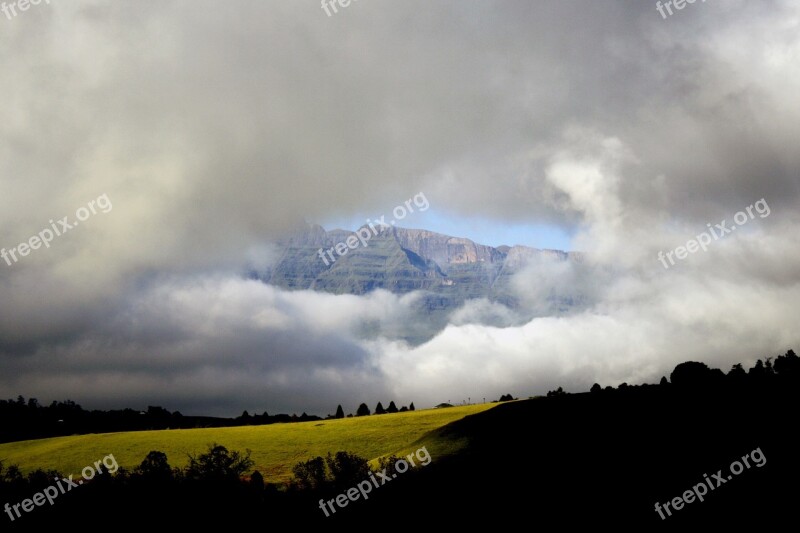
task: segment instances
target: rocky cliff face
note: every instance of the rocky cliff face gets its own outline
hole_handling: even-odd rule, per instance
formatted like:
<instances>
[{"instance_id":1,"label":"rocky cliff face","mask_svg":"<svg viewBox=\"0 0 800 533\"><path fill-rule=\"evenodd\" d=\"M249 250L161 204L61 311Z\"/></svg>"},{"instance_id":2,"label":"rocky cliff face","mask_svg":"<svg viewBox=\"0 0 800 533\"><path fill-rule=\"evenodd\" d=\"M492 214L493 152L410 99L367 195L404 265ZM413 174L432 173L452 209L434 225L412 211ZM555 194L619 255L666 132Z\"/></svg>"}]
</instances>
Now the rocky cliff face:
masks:
<instances>
[{"instance_id":1,"label":"rocky cliff face","mask_svg":"<svg viewBox=\"0 0 800 533\"><path fill-rule=\"evenodd\" d=\"M504 255L496 249L489 246L479 245L468 239L453 237L424 230L393 228L395 237L402 247L413 251L420 256L435 262L446 272L448 265L459 264L467 264L481 262L487 262L491 263L502 262Z\"/></svg>"},{"instance_id":2,"label":"rocky cliff face","mask_svg":"<svg viewBox=\"0 0 800 533\"><path fill-rule=\"evenodd\" d=\"M357 233L343 230L326 231L317 224L297 231L278 242L283 253L281 259L268 270L256 274L263 281L286 289L310 289L338 293L362 294L378 288L402 293L417 290L435 290L439 288L460 286L459 292L476 297L491 297L493 285L501 274L507 275L527 266L532 260L545 259L565 261L574 259L574 254L552 250L543 250L522 246L496 248L476 243L468 239L449 236L425 230L397 228L385 226L371 231L365 247L359 242L352 248L342 244L339 249L347 251L341 256L336 249L338 243L356 242Z\"/></svg>"},{"instance_id":3,"label":"rocky cliff face","mask_svg":"<svg viewBox=\"0 0 800 533\"><path fill-rule=\"evenodd\" d=\"M351 247L339 243L356 242L357 233L343 230L326 231L317 224L300 229L278 242L282 256L267 270L251 274L266 283L290 290L305 289L340 294L363 294L379 288L396 293L423 291L420 312L428 313L433 328L445 325L448 314L469 299L486 298L514 308L517 301L510 282L512 276L536 260L572 261L581 259L577 254L551 250L541 250L524 246L494 247L478 244L468 239L449 236L425 230L399 228L386 226L362 229L361 236L371 235L364 246L360 241Z\"/></svg>"}]
</instances>

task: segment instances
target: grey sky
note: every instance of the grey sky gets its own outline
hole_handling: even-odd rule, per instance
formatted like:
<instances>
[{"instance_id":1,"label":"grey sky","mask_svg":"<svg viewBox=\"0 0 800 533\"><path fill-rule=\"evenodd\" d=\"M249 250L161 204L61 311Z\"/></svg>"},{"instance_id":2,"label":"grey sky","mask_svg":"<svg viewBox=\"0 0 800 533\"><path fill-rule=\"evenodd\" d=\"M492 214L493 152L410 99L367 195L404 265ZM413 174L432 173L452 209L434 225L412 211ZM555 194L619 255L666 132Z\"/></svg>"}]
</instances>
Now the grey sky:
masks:
<instances>
[{"instance_id":1,"label":"grey sky","mask_svg":"<svg viewBox=\"0 0 800 533\"><path fill-rule=\"evenodd\" d=\"M12 248L104 193L113 201L113 211L95 217L10 266L0 260L0 397L34 396L43 401L70 398L90 407L162 405L189 413L238 414L242 409L331 413L340 402L353 412L359 401L427 404L485 396L541 394L551 387L657 379L678 362L693 358L728 369L730 364L799 347L793 304L798 301L800 158L800 6L781 0L694 3L664 21L650 0L418 1L359 0L330 18L314 1L86 1L42 3L9 20L0 14L0 247ZM440 216L487 219L500 226L551 224L562 228L591 259L580 272L547 268L520 275L520 294L536 307L545 284L590 294L589 304L572 314L520 323L487 304L471 303L438 338L415 348L390 338L364 339L358 335L360 320L409 320L409 299L379 293L363 298L277 291L240 278L243 265L269 259L265 242L298 222L341 219L395 205L423 190ZM772 212L666 271L655 258L764 197Z\"/></svg>"}]
</instances>

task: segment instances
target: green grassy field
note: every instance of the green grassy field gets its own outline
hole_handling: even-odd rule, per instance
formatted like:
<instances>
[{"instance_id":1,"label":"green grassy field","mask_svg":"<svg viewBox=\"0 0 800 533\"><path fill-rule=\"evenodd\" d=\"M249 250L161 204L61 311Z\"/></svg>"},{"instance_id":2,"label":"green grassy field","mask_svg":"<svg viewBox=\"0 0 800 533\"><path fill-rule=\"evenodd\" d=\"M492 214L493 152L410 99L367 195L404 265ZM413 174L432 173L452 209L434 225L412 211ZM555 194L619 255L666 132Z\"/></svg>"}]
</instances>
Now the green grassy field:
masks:
<instances>
[{"instance_id":1,"label":"green grassy field","mask_svg":"<svg viewBox=\"0 0 800 533\"><path fill-rule=\"evenodd\" d=\"M112 453L120 466L129 469L139 465L149 451L156 450L166 453L171 466L184 467L188 462L188 454L204 453L210 443L218 443L232 451L250 449L256 467L268 482L284 482L290 479L292 466L298 462L343 450L355 453L370 460L375 460L385 455L409 453L424 444L434 459L453 453L466 443L449 441L434 437L422 438L429 432L466 416L484 411L498 404L480 404L366 417L261 426L115 433L82 435L0 444L0 460L7 466L16 463L25 473L40 467L78 476L81 469Z\"/></svg>"}]
</instances>

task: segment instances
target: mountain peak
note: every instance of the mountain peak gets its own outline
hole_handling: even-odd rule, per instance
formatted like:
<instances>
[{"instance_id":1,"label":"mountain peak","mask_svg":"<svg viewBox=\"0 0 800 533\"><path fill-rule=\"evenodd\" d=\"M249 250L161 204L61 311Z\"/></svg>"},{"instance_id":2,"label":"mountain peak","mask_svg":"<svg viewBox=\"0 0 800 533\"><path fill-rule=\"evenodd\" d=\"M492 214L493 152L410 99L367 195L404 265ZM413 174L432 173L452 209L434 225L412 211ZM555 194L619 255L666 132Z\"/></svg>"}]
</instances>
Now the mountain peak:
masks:
<instances>
[{"instance_id":1,"label":"mountain peak","mask_svg":"<svg viewBox=\"0 0 800 533\"><path fill-rule=\"evenodd\" d=\"M339 294L365 294L380 288L400 295L420 290L422 295L418 302L419 312L427 315L427 331L409 333L406 339L413 343L429 338L437 329L446 325L449 313L471 299L484 298L513 308L517 306L518 296L512 278L522 269L541 260L564 261L580 259L573 254L556 250L542 250L520 245L494 247L477 243L467 238L447 235L424 229L411 229L385 225L365 225L355 231L336 229L327 231L319 225L309 224L277 242L281 252L278 260L264 271L251 273L254 277L266 283L290 290L311 290Z\"/></svg>"}]
</instances>

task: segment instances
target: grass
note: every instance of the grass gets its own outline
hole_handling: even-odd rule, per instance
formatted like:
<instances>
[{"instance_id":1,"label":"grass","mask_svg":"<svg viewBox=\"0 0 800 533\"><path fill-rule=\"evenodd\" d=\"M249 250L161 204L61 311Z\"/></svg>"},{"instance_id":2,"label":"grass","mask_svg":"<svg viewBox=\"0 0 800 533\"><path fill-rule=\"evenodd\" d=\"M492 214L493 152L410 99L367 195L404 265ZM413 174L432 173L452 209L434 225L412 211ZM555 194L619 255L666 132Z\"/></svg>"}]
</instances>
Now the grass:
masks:
<instances>
[{"instance_id":1,"label":"grass","mask_svg":"<svg viewBox=\"0 0 800 533\"><path fill-rule=\"evenodd\" d=\"M454 453L467 443L460 441L451 441L431 436L425 437L428 433L458 419L487 410L498 404L479 404L375 416L260 426L149 431L80 435L0 444L0 460L7 466L16 463L24 473L40 468L47 470L53 469L67 475L72 473L78 476L81 470L111 453L122 468L131 469L140 464L149 451L156 450L166 453L171 466L184 467L188 462L188 454L204 453L210 443L218 443L233 451L251 449L256 471L260 471L268 482L287 482L291 477L291 469L297 462L343 450L355 453L372 461L386 455L408 453L425 444L433 459Z\"/></svg>"}]
</instances>

